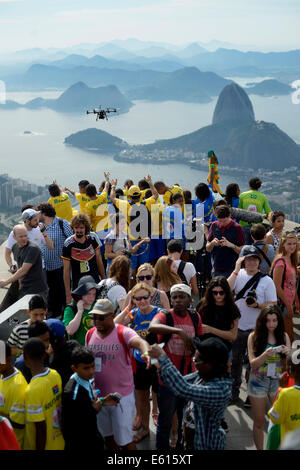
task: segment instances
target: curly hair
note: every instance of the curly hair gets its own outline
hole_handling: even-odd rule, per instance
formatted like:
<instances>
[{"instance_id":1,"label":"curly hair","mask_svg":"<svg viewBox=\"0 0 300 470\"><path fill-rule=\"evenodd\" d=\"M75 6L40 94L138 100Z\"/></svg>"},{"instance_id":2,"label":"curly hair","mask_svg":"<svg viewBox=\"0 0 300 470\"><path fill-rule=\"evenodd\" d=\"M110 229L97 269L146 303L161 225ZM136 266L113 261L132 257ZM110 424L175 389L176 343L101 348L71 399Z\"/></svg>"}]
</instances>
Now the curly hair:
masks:
<instances>
[{"instance_id":1,"label":"curly hair","mask_svg":"<svg viewBox=\"0 0 300 470\"><path fill-rule=\"evenodd\" d=\"M224 308L230 320L232 326L235 319L240 317L240 313L239 309L235 303L233 297L232 292L225 276L217 276L211 280L208 285L203 298L200 303L197 307L197 311L198 311L202 318L203 323L210 325L212 320L215 315L215 299L212 291L216 287L221 287L225 294L224 301L225 301Z\"/></svg>"},{"instance_id":2,"label":"curly hair","mask_svg":"<svg viewBox=\"0 0 300 470\"><path fill-rule=\"evenodd\" d=\"M276 341L276 345L281 345L285 344L284 323L281 310L278 306L273 304L270 304L262 309L256 321L256 325L254 330L253 339L253 350L256 357L260 356L264 352L268 342L268 330L266 324L267 320L267 316L275 314L277 317L278 323L276 329L274 330L274 334Z\"/></svg>"},{"instance_id":3,"label":"curly hair","mask_svg":"<svg viewBox=\"0 0 300 470\"><path fill-rule=\"evenodd\" d=\"M80 225L84 225L85 227L85 233L87 236L90 232L91 226L90 228L90 223L89 218L84 214L80 213L72 217L70 222L70 226L73 232L75 232L75 228L79 226Z\"/></svg>"},{"instance_id":4,"label":"curly hair","mask_svg":"<svg viewBox=\"0 0 300 470\"><path fill-rule=\"evenodd\" d=\"M171 271L171 267L173 260L167 256L161 256L157 261L154 270L154 279L155 283L160 282L164 287L167 291L175 284L182 283L182 281L178 274Z\"/></svg>"},{"instance_id":5,"label":"curly hair","mask_svg":"<svg viewBox=\"0 0 300 470\"><path fill-rule=\"evenodd\" d=\"M129 287L130 265L130 261L127 256L123 255L119 255L113 260L110 266L109 273L109 278L114 278L128 293Z\"/></svg>"}]
</instances>

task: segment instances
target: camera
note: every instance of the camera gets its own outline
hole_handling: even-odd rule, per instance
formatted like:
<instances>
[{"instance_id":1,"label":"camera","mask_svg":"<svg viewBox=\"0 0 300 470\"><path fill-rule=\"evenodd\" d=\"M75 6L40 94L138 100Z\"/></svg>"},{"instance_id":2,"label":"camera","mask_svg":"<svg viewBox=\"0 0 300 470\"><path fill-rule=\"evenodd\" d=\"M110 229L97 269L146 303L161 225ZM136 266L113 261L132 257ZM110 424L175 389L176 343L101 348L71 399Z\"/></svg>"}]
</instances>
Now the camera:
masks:
<instances>
[{"instance_id":1,"label":"camera","mask_svg":"<svg viewBox=\"0 0 300 470\"><path fill-rule=\"evenodd\" d=\"M247 305L251 305L255 303L257 299L256 292L255 290L250 290L247 294L246 298L245 300Z\"/></svg>"},{"instance_id":2,"label":"camera","mask_svg":"<svg viewBox=\"0 0 300 470\"><path fill-rule=\"evenodd\" d=\"M277 346L273 348L274 351L279 353L282 352L282 346Z\"/></svg>"},{"instance_id":3,"label":"camera","mask_svg":"<svg viewBox=\"0 0 300 470\"><path fill-rule=\"evenodd\" d=\"M122 253L130 259L131 258L131 254L129 250L124 250L124 253Z\"/></svg>"}]
</instances>

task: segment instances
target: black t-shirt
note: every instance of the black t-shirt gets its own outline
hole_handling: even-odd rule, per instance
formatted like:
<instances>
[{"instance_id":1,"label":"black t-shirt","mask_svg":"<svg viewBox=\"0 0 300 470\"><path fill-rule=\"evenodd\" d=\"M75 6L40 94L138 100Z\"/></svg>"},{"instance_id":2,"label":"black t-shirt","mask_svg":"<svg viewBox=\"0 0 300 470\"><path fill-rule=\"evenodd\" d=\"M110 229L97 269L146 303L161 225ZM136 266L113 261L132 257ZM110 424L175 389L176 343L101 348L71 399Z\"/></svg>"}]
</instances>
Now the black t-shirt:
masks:
<instances>
[{"instance_id":1,"label":"black t-shirt","mask_svg":"<svg viewBox=\"0 0 300 470\"><path fill-rule=\"evenodd\" d=\"M87 390L81 386L79 386L74 400L74 392L77 385L75 379L70 379L65 386L62 396L62 431L65 442L65 450L74 450L78 452L78 449L87 449L100 451L103 450L103 440L98 430L97 423L97 411L93 408L91 399Z\"/></svg>"},{"instance_id":2,"label":"black t-shirt","mask_svg":"<svg viewBox=\"0 0 300 470\"><path fill-rule=\"evenodd\" d=\"M201 313L202 323L207 325L218 329L224 331L229 331L232 327L233 322L236 318L240 318L240 314L237 312L232 315L228 313L225 306L219 306L215 305L212 310L211 308L205 313ZM230 352L232 346L231 342L219 337L224 343L227 347ZM211 337L218 337L210 333L201 336L201 340L207 339Z\"/></svg>"},{"instance_id":3,"label":"black t-shirt","mask_svg":"<svg viewBox=\"0 0 300 470\"><path fill-rule=\"evenodd\" d=\"M80 346L76 340L67 340L59 350L54 352L53 356L50 359L50 368L56 370L60 374L62 381L62 385L63 389L73 373L71 368L72 362L72 353L74 349Z\"/></svg>"},{"instance_id":4,"label":"black t-shirt","mask_svg":"<svg viewBox=\"0 0 300 470\"><path fill-rule=\"evenodd\" d=\"M42 264L42 256L40 248L33 242L29 241L24 247L19 247L18 243L15 243L12 248L13 254L19 268L21 268L24 263L28 263L32 264L32 266L27 273L27 274L20 279L20 289L23 294L35 294L40 293L46 290L47 286L44 278Z\"/></svg>"},{"instance_id":5,"label":"black t-shirt","mask_svg":"<svg viewBox=\"0 0 300 470\"><path fill-rule=\"evenodd\" d=\"M74 236L68 238L65 242L63 249L62 258L70 261L71 265L72 287L74 290L78 285L79 279L86 275L91 275L97 284L100 280L97 264L95 251L101 249L96 235L93 232L88 235L83 243L76 241Z\"/></svg>"}]
</instances>

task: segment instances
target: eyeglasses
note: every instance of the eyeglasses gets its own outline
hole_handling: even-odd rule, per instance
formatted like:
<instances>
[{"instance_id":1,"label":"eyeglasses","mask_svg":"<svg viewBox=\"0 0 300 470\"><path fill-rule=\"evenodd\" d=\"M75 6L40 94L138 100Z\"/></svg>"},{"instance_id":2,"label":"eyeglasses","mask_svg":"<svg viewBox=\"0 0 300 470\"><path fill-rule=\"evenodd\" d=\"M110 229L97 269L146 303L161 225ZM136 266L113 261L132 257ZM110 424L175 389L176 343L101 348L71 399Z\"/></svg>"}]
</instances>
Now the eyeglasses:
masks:
<instances>
[{"instance_id":1,"label":"eyeglasses","mask_svg":"<svg viewBox=\"0 0 300 470\"><path fill-rule=\"evenodd\" d=\"M151 280L153 276L152 274L150 275L144 275L138 276L138 280L140 281L147 280Z\"/></svg>"},{"instance_id":2,"label":"eyeglasses","mask_svg":"<svg viewBox=\"0 0 300 470\"><path fill-rule=\"evenodd\" d=\"M143 296L135 297L134 295L133 299L139 302L139 301L144 300L145 300L149 299L150 295L150 294L147 296Z\"/></svg>"},{"instance_id":3,"label":"eyeglasses","mask_svg":"<svg viewBox=\"0 0 300 470\"><path fill-rule=\"evenodd\" d=\"M97 315L92 315L92 320L95 321L102 321L106 320L110 315L111 317L111 313L105 315L101 315L95 314Z\"/></svg>"},{"instance_id":4,"label":"eyeglasses","mask_svg":"<svg viewBox=\"0 0 300 470\"><path fill-rule=\"evenodd\" d=\"M225 292L221 290L220 291L218 290L219 291L213 290L212 289L212 294L216 296L218 295L222 296L225 295Z\"/></svg>"}]
</instances>

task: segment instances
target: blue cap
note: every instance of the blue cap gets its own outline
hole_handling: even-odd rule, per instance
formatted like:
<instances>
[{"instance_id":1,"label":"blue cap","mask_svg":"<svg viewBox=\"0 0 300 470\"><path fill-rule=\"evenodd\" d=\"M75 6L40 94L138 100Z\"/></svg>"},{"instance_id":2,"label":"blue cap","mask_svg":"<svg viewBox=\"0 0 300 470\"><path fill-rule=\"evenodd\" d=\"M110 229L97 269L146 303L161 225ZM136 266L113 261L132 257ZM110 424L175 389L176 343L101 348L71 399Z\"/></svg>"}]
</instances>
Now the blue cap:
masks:
<instances>
[{"instance_id":1,"label":"blue cap","mask_svg":"<svg viewBox=\"0 0 300 470\"><path fill-rule=\"evenodd\" d=\"M61 337L62 339L65 335L66 331L64 324L60 320L53 318L51 318L47 320L46 321L51 331L51 338L53 338L53 339Z\"/></svg>"}]
</instances>

